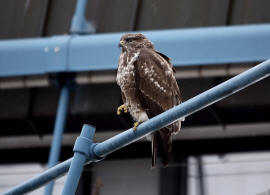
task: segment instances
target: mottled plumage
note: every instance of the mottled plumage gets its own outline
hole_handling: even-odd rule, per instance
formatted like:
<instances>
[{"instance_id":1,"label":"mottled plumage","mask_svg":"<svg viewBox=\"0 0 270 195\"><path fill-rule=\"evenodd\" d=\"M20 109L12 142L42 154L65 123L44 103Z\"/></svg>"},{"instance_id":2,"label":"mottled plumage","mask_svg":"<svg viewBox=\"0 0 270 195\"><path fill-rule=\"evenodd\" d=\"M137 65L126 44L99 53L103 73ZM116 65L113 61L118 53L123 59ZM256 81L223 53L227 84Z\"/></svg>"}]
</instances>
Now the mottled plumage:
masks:
<instances>
[{"instance_id":1,"label":"mottled plumage","mask_svg":"<svg viewBox=\"0 0 270 195\"><path fill-rule=\"evenodd\" d=\"M116 80L121 89L124 104L118 110L118 114L125 108L124 112L129 112L135 121L140 123L161 113L181 103L181 96L174 74L174 70L169 58L165 55L155 51L153 44L142 34L124 34L120 40L120 47L122 48L122 52L119 58L118 71ZM172 134L179 132L181 125L181 121L178 121L156 132L151 135L152 147L152 166L155 166L157 155L157 150L159 149L163 164L165 167L168 163L170 153L172 145Z\"/></svg>"}]
</instances>

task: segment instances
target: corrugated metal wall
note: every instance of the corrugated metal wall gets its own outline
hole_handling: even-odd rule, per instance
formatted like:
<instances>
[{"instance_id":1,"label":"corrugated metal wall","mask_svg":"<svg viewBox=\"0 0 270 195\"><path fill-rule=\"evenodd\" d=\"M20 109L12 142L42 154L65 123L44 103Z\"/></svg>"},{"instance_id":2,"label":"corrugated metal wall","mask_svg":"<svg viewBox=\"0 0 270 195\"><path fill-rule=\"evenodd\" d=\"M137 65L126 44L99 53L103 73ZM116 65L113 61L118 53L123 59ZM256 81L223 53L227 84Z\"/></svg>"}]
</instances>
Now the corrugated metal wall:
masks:
<instances>
[{"instance_id":1,"label":"corrugated metal wall","mask_svg":"<svg viewBox=\"0 0 270 195\"><path fill-rule=\"evenodd\" d=\"M89 0L88 3L86 17L93 23L96 28L98 33L107 32L113 32L137 30L163 29L172 28L198 27L254 23L263 23L270 22L270 16L267 9L270 5L270 0L218 0L169 0L165 1L161 0L116 0L112 1L102 0ZM0 1L0 39L12 38L35 37L46 36L69 33L69 28L73 12L76 4L76 0L11 0L7 1Z\"/></svg>"}]
</instances>

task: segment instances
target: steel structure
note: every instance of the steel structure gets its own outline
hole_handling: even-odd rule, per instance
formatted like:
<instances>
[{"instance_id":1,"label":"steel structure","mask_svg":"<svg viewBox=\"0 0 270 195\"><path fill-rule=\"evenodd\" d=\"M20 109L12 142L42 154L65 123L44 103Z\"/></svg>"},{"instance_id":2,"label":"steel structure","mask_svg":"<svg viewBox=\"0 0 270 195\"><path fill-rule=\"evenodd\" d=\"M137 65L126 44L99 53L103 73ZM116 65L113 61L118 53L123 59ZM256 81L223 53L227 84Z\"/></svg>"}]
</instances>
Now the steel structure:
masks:
<instances>
[{"instance_id":1,"label":"steel structure","mask_svg":"<svg viewBox=\"0 0 270 195\"><path fill-rule=\"evenodd\" d=\"M77 138L74 148L74 157L48 170L42 174L18 186L1 195L19 195L33 190L62 175L69 170L69 171L62 195L71 195L75 194L78 182L83 165L87 162L92 162L100 160L109 154L137 140L150 133L170 124L179 119L187 116L237 92L242 89L270 75L270 59L264 62L208 90L159 115L156 116L138 126L137 130L135 132L132 128L109 139L101 143L93 143L92 139L94 135L95 129L94 127L88 125L84 125L81 136Z\"/></svg>"},{"instance_id":2,"label":"steel structure","mask_svg":"<svg viewBox=\"0 0 270 195\"><path fill-rule=\"evenodd\" d=\"M82 168L85 163L100 160L110 153L139 139L147 134L163 127L182 117L187 116L228 96L269 75L270 71L270 62L269 60L203 93L166 112L159 115L140 125L135 133L132 128L99 144L91 142L95 130L92 126L84 125L81 136L77 139L74 148L74 157L53 167L58 161L67 111L69 95L69 89L66 83L62 86L58 106L54 131L54 135L49 160L49 169L40 175L12 189L4 194L23 194L33 190L63 175L70 168L63 192L66 195L75 193ZM92 24L86 21L84 14L87 0L78 0L70 29L71 35L42 38L0 41L0 77L19 76L65 72L93 71L104 70L115 70L119 53L117 46L121 33L82 35L81 34L96 32ZM263 61L270 58L270 24L263 24L259 25L243 25L239 26L183 29L152 31L142 32L155 43L156 49L169 55L176 66L184 66ZM52 191L52 183L46 189L45 194L50 195Z\"/></svg>"}]
</instances>

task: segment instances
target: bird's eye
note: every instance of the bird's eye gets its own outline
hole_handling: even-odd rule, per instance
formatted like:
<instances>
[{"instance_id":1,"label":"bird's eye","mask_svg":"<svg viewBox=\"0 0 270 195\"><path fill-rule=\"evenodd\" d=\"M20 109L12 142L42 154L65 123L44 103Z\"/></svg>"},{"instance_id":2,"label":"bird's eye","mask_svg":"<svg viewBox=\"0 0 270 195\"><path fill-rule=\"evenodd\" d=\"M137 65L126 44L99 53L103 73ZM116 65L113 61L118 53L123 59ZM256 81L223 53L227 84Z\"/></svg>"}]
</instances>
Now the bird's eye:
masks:
<instances>
[{"instance_id":1,"label":"bird's eye","mask_svg":"<svg viewBox=\"0 0 270 195\"><path fill-rule=\"evenodd\" d=\"M131 38L127 38L126 41L128 43L132 42L132 39Z\"/></svg>"}]
</instances>

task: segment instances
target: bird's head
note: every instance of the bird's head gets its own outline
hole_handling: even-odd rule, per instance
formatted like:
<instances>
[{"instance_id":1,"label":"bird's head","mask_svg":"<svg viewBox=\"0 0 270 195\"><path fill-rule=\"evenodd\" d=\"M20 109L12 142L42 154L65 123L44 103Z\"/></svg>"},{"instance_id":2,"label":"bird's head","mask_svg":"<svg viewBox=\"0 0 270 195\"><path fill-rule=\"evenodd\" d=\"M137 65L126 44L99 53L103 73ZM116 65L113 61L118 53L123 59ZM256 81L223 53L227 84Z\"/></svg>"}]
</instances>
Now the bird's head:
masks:
<instances>
[{"instance_id":1,"label":"bird's head","mask_svg":"<svg viewBox=\"0 0 270 195\"><path fill-rule=\"evenodd\" d=\"M142 34L141 33L137 33L135 34L124 34L121 38L119 43L119 47L120 47L124 50L129 50L143 48L154 48L153 44Z\"/></svg>"}]
</instances>

